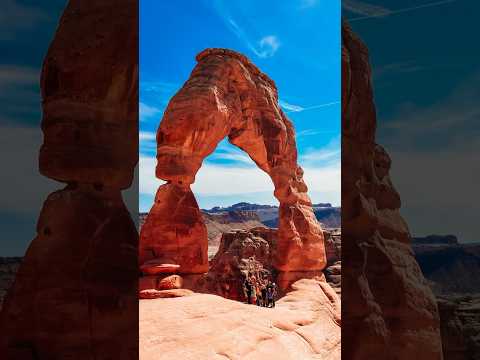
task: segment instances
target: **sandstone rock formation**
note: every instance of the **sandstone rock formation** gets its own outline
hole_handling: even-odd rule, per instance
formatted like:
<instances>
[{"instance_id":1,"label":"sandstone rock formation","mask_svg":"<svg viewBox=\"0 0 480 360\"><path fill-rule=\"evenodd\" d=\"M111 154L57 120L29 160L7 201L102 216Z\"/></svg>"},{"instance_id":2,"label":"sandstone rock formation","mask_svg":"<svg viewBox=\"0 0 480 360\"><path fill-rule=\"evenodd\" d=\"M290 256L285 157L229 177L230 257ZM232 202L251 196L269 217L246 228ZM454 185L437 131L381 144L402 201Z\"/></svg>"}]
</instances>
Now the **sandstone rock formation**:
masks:
<instances>
[{"instance_id":1,"label":"sandstone rock formation","mask_svg":"<svg viewBox=\"0 0 480 360\"><path fill-rule=\"evenodd\" d=\"M186 83L171 100L165 112L157 133L157 159L156 176L168 182L159 188L154 204L142 228L140 236L140 264L152 259L179 264L181 273L205 273L208 268L207 245L207 233L197 204L190 188L203 161L225 137L233 144L244 150L261 169L270 175L275 187L274 194L280 203L280 215L278 239L275 252L274 267L281 271L307 271L324 269L326 262L322 231L314 216L303 178L303 170L297 165L297 153L293 126L279 107L277 90L274 83L245 57L233 51L221 49L206 49L197 55L197 64Z\"/></svg>"},{"instance_id":2,"label":"sandstone rock formation","mask_svg":"<svg viewBox=\"0 0 480 360\"><path fill-rule=\"evenodd\" d=\"M170 299L140 300L140 359L145 360L182 359L240 359L245 360L276 359L281 360L340 359L340 302L332 289L323 281L305 279L294 283L292 291L279 301L274 309L263 308L225 299L216 295L200 294Z\"/></svg>"},{"instance_id":3,"label":"sandstone rock formation","mask_svg":"<svg viewBox=\"0 0 480 360\"><path fill-rule=\"evenodd\" d=\"M455 295L447 296L443 295L439 297L438 304L441 322L442 345L445 360L458 360L469 359L476 360L480 359L480 293L472 295Z\"/></svg>"},{"instance_id":4,"label":"sandstone rock formation","mask_svg":"<svg viewBox=\"0 0 480 360\"><path fill-rule=\"evenodd\" d=\"M263 278L265 276L272 278L273 267L272 265L273 255L272 251L277 240L277 233L275 229L261 228L255 228L248 231L244 230L233 230L222 235L219 249L215 256L212 260L208 274L198 284L197 291L219 295L232 300L246 301L246 294L243 293L243 285L247 275L253 275L258 279Z\"/></svg>"},{"instance_id":5,"label":"sandstone rock formation","mask_svg":"<svg viewBox=\"0 0 480 360\"><path fill-rule=\"evenodd\" d=\"M138 268L137 255L138 233L121 197L121 190L130 186L138 156L137 136L138 132L138 99L137 52L129 50L138 48L137 2L128 0L118 6L112 1L95 2L91 1L71 0L66 7L55 36L44 62L41 80L43 114L42 125L44 140L40 153L39 168L43 175L68 184L65 188L49 195L43 206L37 226L37 234L30 246L18 271L15 281L6 298L0 317L0 354L2 359L97 359L101 358L138 359L138 334L137 297Z\"/></svg>"},{"instance_id":6,"label":"sandstone rock formation","mask_svg":"<svg viewBox=\"0 0 480 360\"><path fill-rule=\"evenodd\" d=\"M399 213L400 199L389 177L390 160L383 148L375 143L376 112L373 100L370 68L367 48L352 32L348 25L343 24L342 30L342 246L343 277L342 281L343 317L343 334L342 359L442 359L442 353L437 306L435 299L422 274L412 252L408 227Z\"/></svg>"}]
</instances>

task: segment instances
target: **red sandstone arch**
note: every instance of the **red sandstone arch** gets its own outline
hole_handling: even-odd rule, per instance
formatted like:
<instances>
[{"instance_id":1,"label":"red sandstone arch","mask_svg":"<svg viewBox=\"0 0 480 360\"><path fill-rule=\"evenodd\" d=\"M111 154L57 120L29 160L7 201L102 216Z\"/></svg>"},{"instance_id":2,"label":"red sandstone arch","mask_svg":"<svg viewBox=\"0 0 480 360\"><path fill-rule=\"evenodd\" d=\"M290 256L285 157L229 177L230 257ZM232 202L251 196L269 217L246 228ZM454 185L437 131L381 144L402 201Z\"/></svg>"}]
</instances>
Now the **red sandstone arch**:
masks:
<instances>
[{"instance_id":1,"label":"red sandstone arch","mask_svg":"<svg viewBox=\"0 0 480 360\"><path fill-rule=\"evenodd\" d=\"M259 167L271 177L275 188L274 194L280 203L278 243L276 247L275 266L279 271L301 271L322 270L326 263L323 234L312 210L311 203L303 177L303 170L297 163L297 152L293 125L279 107L277 90L274 83L244 56L233 51L222 49L207 49L196 56L198 63L185 84L171 100L165 112L157 132L157 159L156 176L168 182L158 189L154 204L141 231L139 252L140 264L150 261L179 264L182 273L200 273L208 271L207 244L207 233L198 205L190 188L203 161L225 137L233 144L245 151Z\"/></svg>"}]
</instances>

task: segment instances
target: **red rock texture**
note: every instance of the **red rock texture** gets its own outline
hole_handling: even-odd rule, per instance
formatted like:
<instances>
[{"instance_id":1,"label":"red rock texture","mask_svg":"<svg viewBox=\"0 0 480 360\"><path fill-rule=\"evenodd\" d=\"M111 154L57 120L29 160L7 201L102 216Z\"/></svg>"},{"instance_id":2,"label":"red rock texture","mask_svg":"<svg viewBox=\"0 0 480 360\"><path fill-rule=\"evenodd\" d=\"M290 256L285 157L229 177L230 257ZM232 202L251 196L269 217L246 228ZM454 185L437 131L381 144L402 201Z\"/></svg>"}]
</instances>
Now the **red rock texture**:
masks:
<instances>
[{"instance_id":1,"label":"red rock texture","mask_svg":"<svg viewBox=\"0 0 480 360\"><path fill-rule=\"evenodd\" d=\"M193 291L186 289L166 289L162 290L150 289L144 289L146 290L141 290L139 293L139 298L142 299L150 299L171 298L175 298L179 297L190 296L194 294Z\"/></svg>"},{"instance_id":2,"label":"red rock texture","mask_svg":"<svg viewBox=\"0 0 480 360\"><path fill-rule=\"evenodd\" d=\"M203 160L214 151L218 143L226 137L233 144L244 150L261 169L270 175L275 187L274 195L280 202L279 236L273 264L279 271L306 271L324 269L326 262L323 234L314 214L303 177L303 170L297 165L297 153L293 126L278 105L278 96L275 84L243 55L224 49L206 49L196 56L198 62L187 81L169 103L157 132L157 159L156 176L168 182L158 190L155 202L141 231L140 240L140 263L155 257L165 262L174 260L181 266L182 272L198 273L207 271L207 236L198 207L190 189Z\"/></svg>"},{"instance_id":3,"label":"red rock texture","mask_svg":"<svg viewBox=\"0 0 480 360\"><path fill-rule=\"evenodd\" d=\"M389 176L390 158L383 148L375 143L376 113L373 97L370 68L367 48L351 30L347 24L343 24L342 29L342 247L342 264L343 334L342 359L442 359L442 353L437 306L434 297L425 280L413 255L408 227L399 212L400 198L393 186Z\"/></svg>"},{"instance_id":4,"label":"red rock texture","mask_svg":"<svg viewBox=\"0 0 480 360\"><path fill-rule=\"evenodd\" d=\"M155 260L165 263L170 263L179 265L178 273L203 273L208 271L208 250L207 231L199 208L195 198L189 187L172 184L165 184L159 188L155 198L155 202L141 229L141 239L139 247L139 263L143 264L147 261Z\"/></svg>"},{"instance_id":5,"label":"red rock texture","mask_svg":"<svg viewBox=\"0 0 480 360\"><path fill-rule=\"evenodd\" d=\"M138 103L137 52L128 50L138 48L137 2L128 0L120 6L111 0L99 1L70 0L67 5L52 43L45 58L41 79L44 142L40 151L39 165L41 173L48 177L69 184L64 188L49 195L42 208L37 226L37 234L29 247L6 299L0 317L0 358L9 360L96 359L105 358L138 359L138 296L137 292L138 272L138 233L128 211L122 201L121 190L130 186L138 156Z\"/></svg>"},{"instance_id":6,"label":"red rock texture","mask_svg":"<svg viewBox=\"0 0 480 360\"><path fill-rule=\"evenodd\" d=\"M169 299L141 300L139 305L140 319L140 356L141 360L202 359L216 360L225 359L260 360L266 359L285 360L311 360L315 359L332 360L340 359L340 301L328 284L318 279L304 279L293 284L292 289L283 299L279 300L273 309L244 304L213 295L203 294Z\"/></svg>"},{"instance_id":7,"label":"red rock texture","mask_svg":"<svg viewBox=\"0 0 480 360\"><path fill-rule=\"evenodd\" d=\"M143 264L140 268L140 269L144 274L151 275L162 274L175 273L179 270L180 266L176 264L168 264L160 263L156 260L151 260L144 263Z\"/></svg>"},{"instance_id":8,"label":"red rock texture","mask_svg":"<svg viewBox=\"0 0 480 360\"><path fill-rule=\"evenodd\" d=\"M182 287L183 283L183 278L178 275L171 275L159 280L157 287L160 291L161 290L180 289Z\"/></svg>"},{"instance_id":9,"label":"red rock texture","mask_svg":"<svg viewBox=\"0 0 480 360\"><path fill-rule=\"evenodd\" d=\"M220 242L220 246L214 258L211 260L209 272L203 277L193 284L192 289L199 292L219 295L229 299L241 301L246 301L246 295L243 290L244 282L247 276L254 275L257 280L266 276L272 279L272 250L275 245L277 237L276 230L265 228L255 228L250 230L234 230L223 234Z\"/></svg>"}]
</instances>

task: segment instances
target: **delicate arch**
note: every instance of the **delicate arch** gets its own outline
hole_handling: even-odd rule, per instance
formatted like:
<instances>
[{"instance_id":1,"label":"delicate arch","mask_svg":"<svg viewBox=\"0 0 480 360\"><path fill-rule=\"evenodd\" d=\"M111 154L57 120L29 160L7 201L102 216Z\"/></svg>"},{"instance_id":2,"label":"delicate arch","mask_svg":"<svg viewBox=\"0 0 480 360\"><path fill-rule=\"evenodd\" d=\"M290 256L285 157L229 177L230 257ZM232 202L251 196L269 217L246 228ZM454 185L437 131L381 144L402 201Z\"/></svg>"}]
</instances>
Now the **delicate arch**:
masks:
<instances>
[{"instance_id":1,"label":"delicate arch","mask_svg":"<svg viewBox=\"0 0 480 360\"><path fill-rule=\"evenodd\" d=\"M207 244L207 234L198 205L190 188L204 159L215 150L218 143L226 137L233 144L245 151L259 167L271 177L275 188L274 196L280 201L278 242L276 246L274 266L281 271L306 271L323 269L326 263L323 234L319 224L315 218L303 179L303 171L297 163L297 151L293 126L278 105L278 96L275 84L243 55L226 49L207 49L196 56L198 63L185 84L170 101L157 131L157 159L156 176L168 182L159 188L154 204L140 233L140 264L152 260L178 264L182 273L199 273L208 271Z\"/></svg>"}]
</instances>

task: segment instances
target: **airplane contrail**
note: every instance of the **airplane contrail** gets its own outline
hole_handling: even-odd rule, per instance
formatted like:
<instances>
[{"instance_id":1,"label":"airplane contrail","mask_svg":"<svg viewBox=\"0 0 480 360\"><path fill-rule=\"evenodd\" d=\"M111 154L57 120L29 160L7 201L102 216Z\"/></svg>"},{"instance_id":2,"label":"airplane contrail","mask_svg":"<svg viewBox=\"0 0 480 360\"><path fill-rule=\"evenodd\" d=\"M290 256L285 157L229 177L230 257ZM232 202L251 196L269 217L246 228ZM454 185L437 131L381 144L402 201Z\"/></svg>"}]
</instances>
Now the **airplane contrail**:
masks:
<instances>
[{"instance_id":1,"label":"airplane contrail","mask_svg":"<svg viewBox=\"0 0 480 360\"><path fill-rule=\"evenodd\" d=\"M288 114L289 113L301 112L314 109L321 108L333 105L340 104L340 101L336 101L334 102L326 103L312 106L304 108L297 110L292 110L284 112L284 113Z\"/></svg>"},{"instance_id":2,"label":"airplane contrail","mask_svg":"<svg viewBox=\"0 0 480 360\"><path fill-rule=\"evenodd\" d=\"M455 2L458 0L442 0L444 1L439 1L411 7L395 10L389 11L388 13L384 13L376 15L370 15L347 19L348 22L352 22L366 19L375 18L385 17L391 15L407 12L415 10L420 9L437 6Z\"/></svg>"}]
</instances>

